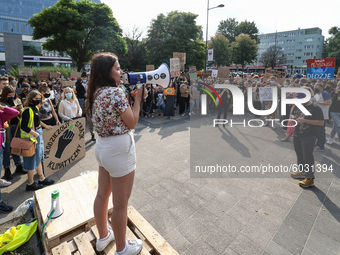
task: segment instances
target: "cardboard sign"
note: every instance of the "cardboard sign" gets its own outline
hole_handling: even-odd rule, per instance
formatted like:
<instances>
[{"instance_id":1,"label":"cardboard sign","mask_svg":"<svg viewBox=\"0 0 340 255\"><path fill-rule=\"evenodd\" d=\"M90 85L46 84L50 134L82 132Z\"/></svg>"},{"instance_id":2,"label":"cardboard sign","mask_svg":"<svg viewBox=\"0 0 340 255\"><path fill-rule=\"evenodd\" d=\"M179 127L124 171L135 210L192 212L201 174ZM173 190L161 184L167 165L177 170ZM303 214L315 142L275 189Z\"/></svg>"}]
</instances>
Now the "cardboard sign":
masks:
<instances>
[{"instance_id":1,"label":"cardboard sign","mask_svg":"<svg viewBox=\"0 0 340 255\"><path fill-rule=\"evenodd\" d=\"M180 70L183 71L184 71L186 62L186 53L184 53L174 52L173 54L173 58L179 58L180 60Z\"/></svg>"},{"instance_id":2,"label":"cardboard sign","mask_svg":"<svg viewBox=\"0 0 340 255\"><path fill-rule=\"evenodd\" d=\"M339 66L337 74L336 79L340 80L340 68Z\"/></svg>"},{"instance_id":3,"label":"cardboard sign","mask_svg":"<svg viewBox=\"0 0 340 255\"><path fill-rule=\"evenodd\" d=\"M57 72L50 72L50 79L54 78L57 79L58 79L62 76Z\"/></svg>"},{"instance_id":4,"label":"cardboard sign","mask_svg":"<svg viewBox=\"0 0 340 255\"><path fill-rule=\"evenodd\" d=\"M229 79L229 68L227 67L218 67L218 75L217 77Z\"/></svg>"},{"instance_id":5,"label":"cardboard sign","mask_svg":"<svg viewBox=\"0 0 340 255\"><path fill-rule=\"evenodd\" d=\"M279 79L284 79L286 77L286 73L281 71L270 69L266 69L265 72L264 77L265 79L269 79L272 75L273 76Z\"/></svg>"},{"instance_id":6,"label":"cardboard sign","mask_svg":"<svg viewBox=\"0 0 340 255\"><path fill-rule=\"evenodd\" d=\"M70 87L75 86L75 81L62 81L62 87Z\"/></svg>"},{"instance_id":7,"label":"cardboard sign","mask_svg":"<svg viewBox=\"0 0 340 255\"><path fill-rule=\"evenodd\" d=\"M85 146L85 118L81 118L76 120L66 122L63 124L54 126L51 130L44 129L43 133L44 147L44 156L45 160L44 165L44 172L46 177L51 175L69 165L79 160L84 157L86 153Z\"/></svg>"},{"instance_id":8,"label":"cardboard sign","mask_svg":"<svg viewBox=\"0 0 340 255\"><path fill-rule=\"evenodd\" d=\"M260 87L259 90L259 97L261 101L272 101L272 88L270 87Z\"/></svg>"},{"instance_id":9,"label":"cardboard sign","mask_svg":"<svg viewBox=\"0 0 340 255\"><path fill-rule=\"evenodd\" d=\"M80 78L82 73L81 72L71 71L71 77L70 75L71 78L74 77L77 79Z\"/></svg>"},{"instance_id":10,"label":"cardboard sign","mask_svg":"<svg viewBox=\"0 0 340 255\"><path fill-rule=\"evenodd\" d=\"M171 77L175 77L180 76L180 59L178 58L171 58L170 61L170 69Z\"/></svg>"},{"instance_id":11,"label":"cardboard sign","mask_svg":"<svg viewBox=\"0 0 340 255\"><path fill-rule=\"evenodd\" d=\"M146 71L149 72L147 71L151 71L155 70L155 69L154 65L146 65Z\"/></svg>"},{"instance_id":12,"label":"cardboard sign","mask_svg":"<svg viewBox=\"0 0 340 255\"><path fill-rule=\"evenodd\" d=\"M49 78L50 72L45 70L39 70L41 71L37 71L37 80L45 80L43 79L48 80Z\"/></svg>"},{"instance_id":13,"label":"cardboard sign","mask_svg":"<svg viewBox=\"0 0 340 255\"><path fill-rule=\"evenodd\" d=\"M203 73L203 78L208 78L210 75L210 78L212 74L212 70L205 70Z\"/></svg>"},{"instance_id":14,"label":"cardboard sign","mask_svg":"<svg viewBox=\"0 0 340 255\"><path fill-rule=\"evenodd\" d=\"M165 90L164 88L163 94L166 95L175 95L175 91L174 88L166 88Z\"/></svg>"},{"instance_id":15,"label":"cardboard sign","mask_svg":"<svg viewBox=\"0 0 340 255\"><path fill-rule=\"evenodd\" d=\"M196 66L190 66L189 69L189 73L196 73L197 71Z\"/></svg>"},{"instance_id":16,"label":"cardboard sign","mask_svg":"<svg viewBox=\"0 0 340 255\"><path fill-rule=\"evenodd\" d=\"M19 69L19 75L22 76L33 76L33 69L29 68L21 68L23 69Z\"/></svg>"}]
</instances>

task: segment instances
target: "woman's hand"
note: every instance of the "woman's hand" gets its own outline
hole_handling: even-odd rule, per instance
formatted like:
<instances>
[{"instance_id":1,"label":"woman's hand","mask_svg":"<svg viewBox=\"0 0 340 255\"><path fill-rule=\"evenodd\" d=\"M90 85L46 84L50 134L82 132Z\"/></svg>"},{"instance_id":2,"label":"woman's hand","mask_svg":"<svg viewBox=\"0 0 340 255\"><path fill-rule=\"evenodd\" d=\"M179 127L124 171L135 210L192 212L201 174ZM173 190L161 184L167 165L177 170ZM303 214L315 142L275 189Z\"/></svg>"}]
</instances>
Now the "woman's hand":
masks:
<instances>
[{"instance_id":1,"label":"woman's hand","mask_svg":"<svg viewBox=\"0 0 340 255\"><path fill-rule=\"evenodd\" d=\"M81 116L81 114L77 114L77 117L80 118Z\"/></svg>"},{"instance_id":2,"label":"woman's hand","mask_svg":"<svg viewBox=\"0 0 340 255\"><path fill-rule=\"evenodd\" d=\"M35 132L37 131L32 130L32 134L36 139L39 135L39 133Z\"/></svg>"},{"instance_id":3,"label":"woman's hand","mask_svg":"<svg viewBox=\"0 0 340 255\"><path fill-rule=\"evenodd\" d=\"M47 129L49 130L53 128L53 126L49 125L47 125L46 128Z\"/></svg>"},{"instance_id":4,"label":"woman's hand","mask_svg":"<svg viewBox=\"0 0 340 255\"><path fill-rule=\"evenodd\" d=\"M3 109L7 106L0 105L0 110L5 110Z\"/></svg>"},{"instance_id":5,"label":"woman's hand","mask_svg":"<svg viewBox=\"0 0 340 255\"><path fill-rule=\"evenodd\" d=\"M146 90L145 86L143 86L137 90L136 99L139 98L137 99L141 99L143 94L143 90L144 92L144 99L145 99L148 93L147 88Z\"/></svg>"},{"instance_id":6,"label":"woman's hand","mask_svg":"<svg viewBox=\"0 0 340 255\"><path fill-rule=\"evenodd\" d=\"M60 121L58 119L56 122L57 125L61 125Z\"/></svg>"}]
</instances>

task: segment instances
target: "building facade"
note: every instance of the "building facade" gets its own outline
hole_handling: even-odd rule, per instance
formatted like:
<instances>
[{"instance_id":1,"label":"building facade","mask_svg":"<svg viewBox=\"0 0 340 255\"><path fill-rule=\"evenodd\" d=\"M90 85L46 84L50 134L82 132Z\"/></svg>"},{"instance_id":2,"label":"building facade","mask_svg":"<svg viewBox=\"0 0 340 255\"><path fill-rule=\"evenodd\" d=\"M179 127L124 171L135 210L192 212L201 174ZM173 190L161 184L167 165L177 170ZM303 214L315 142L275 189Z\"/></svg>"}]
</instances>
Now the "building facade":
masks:
<instances>
[{"instance_id":1,"label":"building facade","mask_svg":"<svg viewBox=\"0 0 340 255\"><path fill-rule=\"evenodd\" d=\"M0 0L0 66L6 66L6 69L10 69L13 66L22 66L20 65L35 66L57 64L69 65L72 63L72 59L62 53L54 52L48 52L42 49L41 44L44 40L33 40L31 36L33 32L33 30L27 23L30 18L35 14L40 12L45 8L52 6L58 1L56 0ZM100 0L93 0L91 2L100 3Z\"/></svg>"},{"instance_id":2,"label":"building facade","mask_svg":"<svg viewBox=\"0 0 340 255\"><path fill-rule=\"evenodd\" d=\"M320 28L315 27L315 28L300 29L289 31L264 34L259 35L259 40L258 61L258 65L262 65L259 61L261 56L269 47L274 46L281 47L284 55L286 59L286 63L279 63L280 66L286 65L289 73L294 73L298 72L304 74L306 73L307 65L307 59L322 58L323 56L323 51L324 37Z\"/></svg>"}]
</instances>

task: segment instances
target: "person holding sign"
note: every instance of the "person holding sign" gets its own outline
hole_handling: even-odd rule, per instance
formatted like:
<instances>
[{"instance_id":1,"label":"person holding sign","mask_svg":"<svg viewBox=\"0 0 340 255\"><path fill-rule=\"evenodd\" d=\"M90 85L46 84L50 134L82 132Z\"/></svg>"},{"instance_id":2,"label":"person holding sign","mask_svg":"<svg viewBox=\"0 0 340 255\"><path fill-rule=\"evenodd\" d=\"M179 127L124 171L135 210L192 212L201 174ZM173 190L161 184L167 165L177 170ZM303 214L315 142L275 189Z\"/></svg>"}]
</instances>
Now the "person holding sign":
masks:
<instances>
[{"instance_id":1,"label":"person holding sign","mask_svg":"<svg viewBox=\"0 0 340 255\"><path fill-rule=\"evenodd\" d=\"M79 118L82 116L82 110L76 97L74 92L70 87L66 87L64 90L62 100L59 105L58 112L59 115L63 121L67 121Z\"/></svg>"},{"instance_id":2,"label":"person holding sign","mask_svg":"<svg viewBox=\"0 0 340 255\"><path fill-rule=\"evenodd\" d=\"M143 91L145 96L147 93L146 89L139 88L136 93L135 102L132 109L130 106L128 100L123 90L118 87L123 73L120 67L116 54L106 52L93 55L91 67L91 74L87 89L88 103L86 111L92 118L95 130L98 134L95 149L95 155L99 165L98 185L98 189L94 204L94 215L99 234L99 238L96 242L96 247L97 251L102 251L112 240L116 239L116 250L115 254L138 254L142 248L142 240L126 241L127 215L127 208L133 185L136 165L136 158L135 145L133 131L138 121ZM107 218L108 200L112 193L113 209L111 221L113 231L107 227Z\"/></svg>"},{"instance_id":3,"label":"person holding sign","mask_svg":"<svg viewBox=\"0 0 340 255\"><path fill-rule=\"evenodd\" d=\"M44 161L44 147L42 125L44 128L51 129L53 126L48 126L41 121L41 115L39 111L39 105L41 105L42 99L42 95L37 91L33 91L29 93L24 105L25 107L21 114L20 127L20 138L28 138L32 141L36 142L36 150L35 154L31 157L23 157L24 164L24 168L28 174L28 179L26 187L26 191L34 191L43 188L44 185L50 185L54 184L54 180L48 179L44 176L42 169L42 161ZM34 182L34 171L35 169L39 177L38 183Z\"/></svg>"},{"instance_id":4,"label":"person holding sign","mask_svg":"<svg viewBox=\"0 0 340 255\"><path fill-rule=\"evenodd\" d=\"M57 115L54 109L52 102L49 98L51 96L50 89L49 87L45 85L46 86L41 86L39 87L39 91L43 97L42 104L40 108L40 112L42 116L42 117L41 121L45 123L47 125L53 126L57 124L58 125L60 125L60 123Z\"/></svg>"}]
</instances>

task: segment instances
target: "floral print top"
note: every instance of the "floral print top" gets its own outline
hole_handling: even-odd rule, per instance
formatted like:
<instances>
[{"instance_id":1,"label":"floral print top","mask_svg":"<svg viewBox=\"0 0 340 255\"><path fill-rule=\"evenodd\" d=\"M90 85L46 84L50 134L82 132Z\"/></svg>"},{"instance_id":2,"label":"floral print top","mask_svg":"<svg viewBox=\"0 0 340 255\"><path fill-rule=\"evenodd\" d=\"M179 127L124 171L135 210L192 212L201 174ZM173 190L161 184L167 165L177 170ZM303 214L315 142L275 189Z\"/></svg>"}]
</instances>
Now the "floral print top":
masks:
<instances>
[{"instance_id":1,"label":"floral print top","mask_svg":"<svg viewBox=\"0 0 340 255\"><path fill-rule=\"evenodd\" d=\"M94 97L93 109L92 120L95 130L100 137L106 137L119 135L127 133L129 129L126 125L121 118L120 114L124 112L129 106L129 104L125 94L121 88L115 87L102 87L96 90Z\"/></svg>"}]
</instances>

